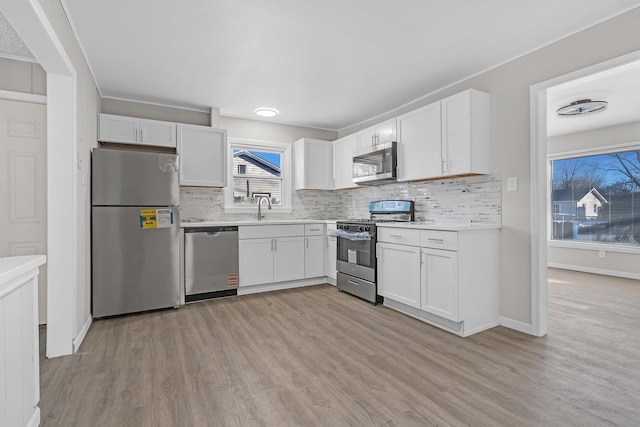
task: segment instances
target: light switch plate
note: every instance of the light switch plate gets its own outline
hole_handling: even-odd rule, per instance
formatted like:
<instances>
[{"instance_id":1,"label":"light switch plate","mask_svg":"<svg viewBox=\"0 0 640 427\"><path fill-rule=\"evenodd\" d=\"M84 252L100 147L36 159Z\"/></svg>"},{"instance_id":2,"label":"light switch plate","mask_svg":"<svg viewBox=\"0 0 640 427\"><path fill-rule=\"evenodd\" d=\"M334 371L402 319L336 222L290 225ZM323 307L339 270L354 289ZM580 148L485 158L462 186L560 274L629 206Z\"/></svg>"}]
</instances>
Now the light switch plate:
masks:
<instances>
[{"instance_id":1,"label":"light switch plate","mask_svg":"<svg viewBox=\"0 0 640 427\"><path fill-rule=\"evenodd\" d=\"M508 177L507 180L507 191L517 191L518 184L517 179L517 177Z\"/></svg>"}]
</instances>

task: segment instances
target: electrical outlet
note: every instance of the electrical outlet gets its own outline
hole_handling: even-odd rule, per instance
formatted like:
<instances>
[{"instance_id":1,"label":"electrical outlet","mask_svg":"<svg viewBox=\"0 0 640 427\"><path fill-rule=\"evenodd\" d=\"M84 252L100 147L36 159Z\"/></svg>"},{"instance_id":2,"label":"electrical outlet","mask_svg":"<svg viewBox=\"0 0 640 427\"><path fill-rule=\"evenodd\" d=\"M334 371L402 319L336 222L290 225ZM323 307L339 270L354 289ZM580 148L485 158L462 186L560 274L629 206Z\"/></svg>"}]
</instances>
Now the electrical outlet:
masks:
<instances>
[{"instance_id":1,"label":"electrical outlet","mask_svg":"<svg viewBox=\"0 0 640 427\"><path fill-rule=\"evenodd\" d=\"M518 182L517 177L508 177L507 180L507 191L517 191L518 186Z\"/></svg>"},{"instance_id":2,"label":"electrical outlet","mask_svg":"<svg viewBox=\"0 0 640 427\"><path fill-rule=\"evenodd\" d=\"M606 254L605 250L599 250L598 256L600 257L598 258L605 258Z\"/></svg>"}]
</instances>

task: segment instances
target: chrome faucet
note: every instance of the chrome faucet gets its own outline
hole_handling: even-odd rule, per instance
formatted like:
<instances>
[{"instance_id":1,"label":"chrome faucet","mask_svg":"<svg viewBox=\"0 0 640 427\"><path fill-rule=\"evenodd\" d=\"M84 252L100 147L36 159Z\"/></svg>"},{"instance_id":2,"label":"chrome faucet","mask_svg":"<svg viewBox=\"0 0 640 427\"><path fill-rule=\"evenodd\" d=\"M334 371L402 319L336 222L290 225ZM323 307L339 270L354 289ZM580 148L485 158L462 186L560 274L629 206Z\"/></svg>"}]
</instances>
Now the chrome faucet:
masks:
<instances>
[{"instance_id":1,"label":"chrome faucet","mask_svg":"<svg viewBox=\"0 0 640 427\"><path fill-rule=\"evenodd\" d=\"M270 202L270 197L264 195L258 196L258 209L257 220L260 221L263 217L264 219L264 215L261 214L261 203L263 199L266 199L268 203L268 209L272 209L271 200Z\"/></svg>"}]
</instances>

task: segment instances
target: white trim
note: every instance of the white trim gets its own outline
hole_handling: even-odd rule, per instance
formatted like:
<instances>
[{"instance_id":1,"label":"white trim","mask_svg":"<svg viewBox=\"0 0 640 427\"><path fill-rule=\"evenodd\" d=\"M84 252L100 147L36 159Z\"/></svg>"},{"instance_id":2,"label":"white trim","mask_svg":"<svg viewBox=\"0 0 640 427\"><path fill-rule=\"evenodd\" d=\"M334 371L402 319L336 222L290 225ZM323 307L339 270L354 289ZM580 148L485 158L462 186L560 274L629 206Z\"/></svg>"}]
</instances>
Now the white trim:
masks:
<instances>
[{"instance_id":1,"label":"white trim","mask_svg":"<svg viewBox=\"0 0 640 427\"><path fill-rule=\"evenodd\" d=\"M574 241L570 240L548 240L547 246L552 247L590 251L602 251L616 253L621 253L640 254L640 246L609 244Z\"/></svg>"},{"instance_id":2,"label":"white trim","mask_svg":"<svg viewBox=\"0 0 640 427\"><path fill-rule=\"evenodd\" d=\"M73 340L73 353L76 353L80 347L92 323L92 315L90 314L87 318L84 324L79 332Z\"/></svg>"},{"instance_id":3,"label":"white trim","mask_svg":"<svg viewBox=\"0 0 640 427\"><path fill-rule=\"evenodd\" d=\"M265 151L280 152L281 156L281 163L280 167L282 186L282 204L278 206L272 206L271 213L291 213L293 209L293 169L292 144L280 142L229 137L227 141L227 185L224 189L224 212L229 213L257 213L257 206L253 205L233 205L233 184L234 180L233 165L233 149L236 148L253 150L257 148Z\"/></svg>"},{"instance_id":4,"label":"white trim","mask_svg":"<svg viewBox=\"0 0 640 427\"><path fill-rule=\"evenodd\" d=\"M509 318L502 316L500 318L500 325L526 334L533 334L533 329L531 324L529 324Z\"/></svg>"},{"instance_id":5,"label":"white trim","mask_svg":"<svg viewBox=\"0 0 640 427\"><path fill-rule=\"evenodd\" d=\"M101 98L102 98L102 92L95 74L86 54L86 51L82 43L75 26L72 20L65 0L59 0L66 17L67 21L68 21L75 39L79 46L85 62L86 63L92 77L94 83Z\"/></svg>"},{"instance_id":6,"label":"white trim","mask_svg":"<svg viewBox=\"0 0 640 427\"><path fill-rule=\"evenodd\" d=\"M41 414L40 407L36 406L26 426L27 427L38 427L40 424L41 418Z\"/></svg>"},{"instance_id":7,"label":"white trim","mask_svg":"<svg viewBox=\"0 0 640 427\"><path fill-rule=\"evenodd\" d=\"M546 155L548 160L559 160L590 155L597 155L608 154L627 151L640 150L640 140L635 142L631 142L601 146L594 148L587 148L555 153Z\"/></svg>"},{"instance_id":8,"label":"white trim","mask_svg":"<svg viewBox=\"0 0 640 427\"><path fill-rule=\"evenodd\" d=\"M327 283L324 277L312 279L306 279L298 281L294 281L284 282L238 287L237 292L238 295L246 295L258 293L275 291L310 286L325 284Z\"/></svg>"},{"instance_id":9,"label":"white trim","mask_svg":"<svg viewBox=\"0 0 640 427\"><path fill-rule=\"evenodd\" d=\"M618 277L631 279L640 280L640 274L638 273L624 272L616 270L612 270L597 268L582 266L561 263L549 262L548 267L582 272L602 275Z\"/></svg>"},{"instance_id":10,"label":"white trim","mask_svg":"<svg viewBox=\"0 0 640 427\"><path fill-rule=\"evenodd\" d=\"M627 66L633 62L640 60L640 50L631 53L530 86L530 146L531 154L530 159L531 181L531 322L533 335L541 336L547 333L548 286L546 270L547 266L547 260L546 256L549 214L547 214L550 201L550 192L548 186L549 163L547 159L546 113L547 103L546 91L555 86L611 69L616 67Z\"/></svg>"},{"instance_id":11,"label":"white trim","mask_svg":"<svg viewBox=\"0 0 640 427\"><path fill-rule=\"evenodd\" d=\"M530 151L531 167L530 171L531 191L530 195L531 211L531 328L531 335L542 336L547 333L547 321L548 295L546 261L547 263L547 231L549 227L549 220L548 209L550 196L546 190L548 181L548 162L546 158L546 90L540 90L534 85L530 89L530 106L531 134Z\"/></svg>"},{"instance_id":12,"label":"white trim","mask_svg":"<svg viewBox=\"0 0 640 427\"><path fill-rule=\"evenodd\" d=\"M13 55L1 52L0 53L0 58L8 59L18 61L32 63L38 63L36 59L32 57L25 57L17 55Z\"/></svg>"},{"instance_id":13,"label":"white trim","mask_svg":"<svg viewBox=\"0 0 640 427\"><path fill-rule=\"evenodd\" d=\"M33 94L21 92L12 91L4 90L0 90L0 99L12 101L25 102L39 104L47 104L47 97L44 95Z\"/></svg>"},{"instance_id":14,"label":"white trim","mask_svg":"<svg viewBox=\"0 0 640 427\"><path fill-rule=\"evenodd\" d=\"M78 233L77 184L77 174L75 160L77 156L77 75L72 63L39 0L5 0L2 11L47 74L47 248L48 270L47 307L48 312L47 327L47 357L52 357L71 354L73 350L73 338L76 330L75 317L77 306L78 280L77 267L78 263L77 242Z\"/></svg>"}]
</instances>

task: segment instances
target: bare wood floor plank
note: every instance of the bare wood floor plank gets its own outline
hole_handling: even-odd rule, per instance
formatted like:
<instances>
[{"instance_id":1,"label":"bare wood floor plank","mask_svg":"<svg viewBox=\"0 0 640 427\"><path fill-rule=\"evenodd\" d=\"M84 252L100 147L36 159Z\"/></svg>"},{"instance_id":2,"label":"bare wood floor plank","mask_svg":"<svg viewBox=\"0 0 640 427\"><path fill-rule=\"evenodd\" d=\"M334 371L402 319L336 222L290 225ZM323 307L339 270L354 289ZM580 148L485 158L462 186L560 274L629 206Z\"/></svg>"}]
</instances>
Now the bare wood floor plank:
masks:
<instances>
[{"instance_id":1,"label":"bare wood floor plank","mask_svg":"<svg viewBox=\"0 0 640 427\"><path fill-rule=\"evenodd\" d=\"M538 339L500 326L464 339L383 307L375 307L326 285L195 303L177 309L95 321L77 355L42 361L42 426L194 426L397 425L401 426L634 425L640 417L637 397L640 393L640 333L640 285L636 282L550 270L549 335Z\"/></svg>"}]
</instances>

